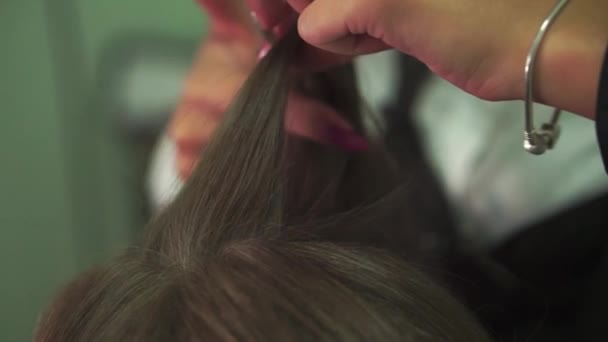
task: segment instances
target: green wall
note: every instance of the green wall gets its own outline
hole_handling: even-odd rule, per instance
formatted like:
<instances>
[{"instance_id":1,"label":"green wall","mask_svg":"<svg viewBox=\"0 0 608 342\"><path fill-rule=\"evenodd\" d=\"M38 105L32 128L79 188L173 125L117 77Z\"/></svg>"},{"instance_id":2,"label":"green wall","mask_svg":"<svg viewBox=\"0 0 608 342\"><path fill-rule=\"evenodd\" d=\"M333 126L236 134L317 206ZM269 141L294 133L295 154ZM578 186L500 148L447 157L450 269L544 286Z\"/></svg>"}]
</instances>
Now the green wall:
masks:
<instances>
[{"instance_id":1,"label":"green wall","mask_svg":"<svg viewBox=\"0 0 608 342\"><path fill-rule=\"evenodd\" d=\"M106 42L122 34L137 31L196 38L203 31L204 19L192 0L114 0L94 1L62 0L5 0L0 2L0 267L2 274L0 281L0 341L30 341L36 317L51 295L67 278L130 242L133 220L130 194L122 176L128 162L110 124L90 99L95 95L95 70L102 48Z\"/></svg>"},{"instance_id":2,"label":"green wall","mask_svg":"<svg viewBox=\"0 0 608 342\"><path fill-rule=\"evenodd\" d=\"M0 56L0 189L0 267L2 274L0 285L0 341L27 341L38 309L48 296L49 290L77 268L76 262L77 258L72 230L73 224L66 174L66 156L62 139L63 130L54 89L49 43L45 37L44 14L43 7L31 1L6 1L0 5L0 42L2 46Z\"/></svg>"}]
</instances>

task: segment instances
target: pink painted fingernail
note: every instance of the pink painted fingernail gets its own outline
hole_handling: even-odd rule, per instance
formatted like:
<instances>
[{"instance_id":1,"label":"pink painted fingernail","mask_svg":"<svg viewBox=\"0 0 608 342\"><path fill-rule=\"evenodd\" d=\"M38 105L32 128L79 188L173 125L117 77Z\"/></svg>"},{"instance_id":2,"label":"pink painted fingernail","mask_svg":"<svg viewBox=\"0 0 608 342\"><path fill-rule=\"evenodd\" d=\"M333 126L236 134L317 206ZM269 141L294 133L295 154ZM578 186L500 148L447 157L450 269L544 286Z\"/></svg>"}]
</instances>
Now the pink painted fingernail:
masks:
<instances>
[{"instance_id":1,"label":"pink painted fingernail","mask_svg":"<svg viewBox=\"0 0 608 342\"><path fill-rule=\"evenodd\" d=\"M265 28L260 20L260 19L258 15L255 11L251 10L250 13L250 15L255 25L260 29L265 29Z\"/></svg>"},{"instance_id":2,"label":"pink painted fingernail","mask_svg":"<svg viewBox=\"0 0 608 342\"><path fill-rule=\"evenodd\" d=\"M295 11L291 11L281 22L272 29L272 31L274 35L277 39L281 39L282 38L288 33L290 29L296 25L298 19L298 15Z\"/></svg>"},{"instance_id":3,"label":"pink painted fingernail","mask_svg":"<svg viewBox=\"0 0 608 342\"><path fill-rule=\"evenodd\" d=\"M262 23L259 17L256 13L255 11L251 11L250 14L254 24L256 28L260 34L264 39L267 42L274 42L276 39L272 29L267 27L267 24Z\"/></svg>"},{"instance_id":4,"label":"pink painted fingernail","mask_svg":"<svg viewBox=\"0 0 608 342\"><path fill-rule=\"evenodd\" d=\"M327 132L329 142L348 151L356 152L361 151L365 151L369 149L369 143L366 138L360 135L354 131L345 129L337 126L333 126L328 128Z\"/></svg>"},{"instance_id":5,"label":"pink painted fingernail","mask_svg":"<svg viewBox=\"0 0 608 342\"><path fill-rule=\"evenodd\" d=\"M266 42L262 45L262 46L259 52L258 57L258 61L263 59L269 52L271 50L272 46L270 43Z\"/></svg>"}]
</instances>

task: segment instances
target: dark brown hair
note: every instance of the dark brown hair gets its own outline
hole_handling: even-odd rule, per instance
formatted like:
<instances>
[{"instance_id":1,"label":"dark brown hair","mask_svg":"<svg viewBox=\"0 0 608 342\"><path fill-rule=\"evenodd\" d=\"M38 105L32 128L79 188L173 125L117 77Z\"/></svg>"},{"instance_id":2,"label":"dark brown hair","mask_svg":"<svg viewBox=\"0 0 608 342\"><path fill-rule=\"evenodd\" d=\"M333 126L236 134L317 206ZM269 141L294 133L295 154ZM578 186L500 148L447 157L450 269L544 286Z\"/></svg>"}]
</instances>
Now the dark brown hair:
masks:
<instances>
[{"instance_id":1,"label":"dark brown hair","mask_svg":"<svg viewBox=\"0 0 608 342\"><path fill-rule=\"evenodd\" d=\"M352 66L345 66L324 74L297 76L287 68L299 41L295 35L277 45L255 70L228 111L193 175L177 199L148 225L142 244L109 263L95 268L82 275L63 290L42 318L37 331L37 340L46 342L97 341L484 341L487 337L472 315L445 291L411 265L422 260L407 205L400 201L409 181L382 146L374 146L366 153L349 153L284 135L284 113L287 91L293 85L339 109L360 134L364 134Z\"/></svg>"}]
</instances>

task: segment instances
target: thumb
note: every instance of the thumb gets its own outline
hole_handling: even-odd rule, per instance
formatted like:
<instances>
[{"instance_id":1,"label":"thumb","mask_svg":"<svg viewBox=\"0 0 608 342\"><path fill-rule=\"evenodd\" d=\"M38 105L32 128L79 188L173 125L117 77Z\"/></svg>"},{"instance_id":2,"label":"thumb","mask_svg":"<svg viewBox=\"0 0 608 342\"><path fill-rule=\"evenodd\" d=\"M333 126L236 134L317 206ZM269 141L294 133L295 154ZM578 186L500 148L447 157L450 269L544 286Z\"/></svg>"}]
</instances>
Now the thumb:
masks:
<instances>
[{"instance_id":1,"label":"thumb","mask_svg":"<svg viewBox=\"0 0 608 342\"><path fill-rule=\"evenodd\" d=\"M334 53L346 55L355 55L368 54L391 48L382 41L383 31L376 29L380 26L373 23L382 23L382 18L379 11L382 7L371 1L351 1L315 0L302 11L298 23L298 29L301 37L309 44Z\"/></svg>"}]
</instances>

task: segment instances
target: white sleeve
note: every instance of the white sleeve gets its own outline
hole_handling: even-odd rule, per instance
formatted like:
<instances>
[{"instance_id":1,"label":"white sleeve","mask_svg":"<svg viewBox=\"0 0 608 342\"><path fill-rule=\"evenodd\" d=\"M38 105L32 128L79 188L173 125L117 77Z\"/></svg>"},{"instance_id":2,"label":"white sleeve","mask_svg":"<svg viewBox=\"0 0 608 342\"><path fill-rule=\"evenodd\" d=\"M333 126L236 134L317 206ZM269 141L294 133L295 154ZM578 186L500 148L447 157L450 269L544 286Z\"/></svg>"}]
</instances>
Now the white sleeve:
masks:
<instances>
[{"instance_id":1,"label":"white sleeve","mask_svg":"<svg viewBox=\"0 0 608 342\"><path fill-rule=\"evenodd\" d=\"M171 202L179 192L183 184L178 175L175 162L176 154L175 143L164 133L159 140L155 149L148 171L146 186L150 203L154 210L158 210L163 208Z\"/></svg>"}]
</instances>

